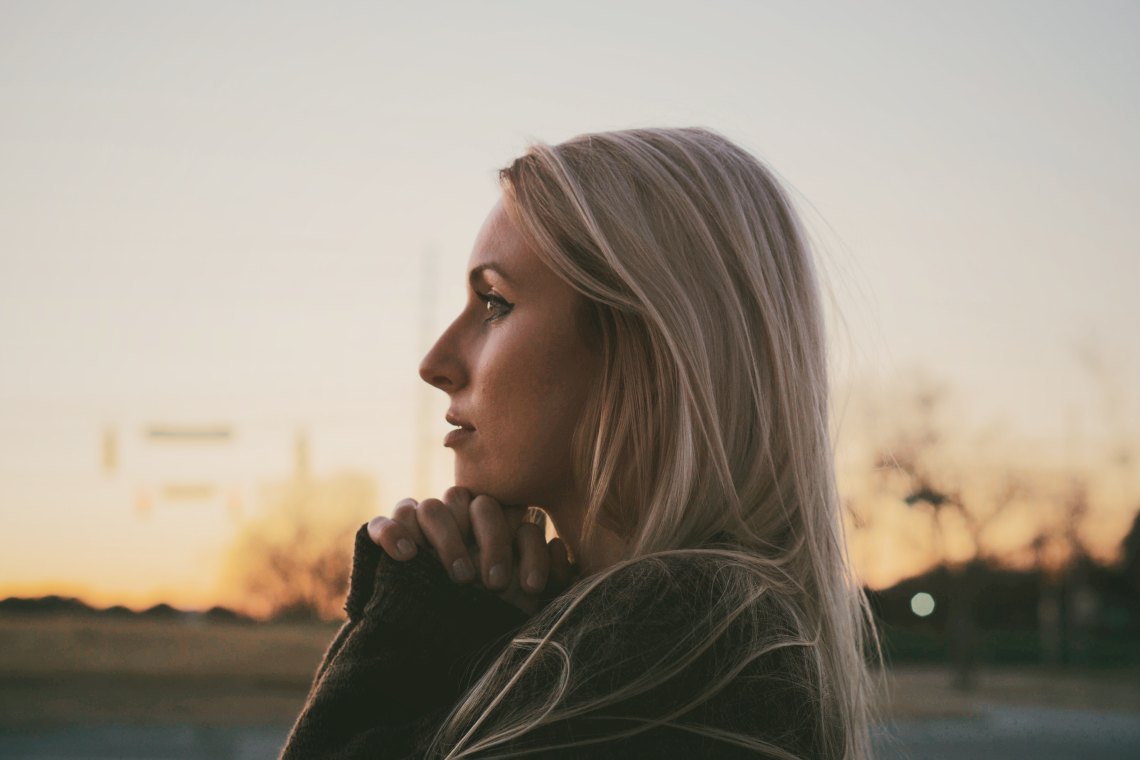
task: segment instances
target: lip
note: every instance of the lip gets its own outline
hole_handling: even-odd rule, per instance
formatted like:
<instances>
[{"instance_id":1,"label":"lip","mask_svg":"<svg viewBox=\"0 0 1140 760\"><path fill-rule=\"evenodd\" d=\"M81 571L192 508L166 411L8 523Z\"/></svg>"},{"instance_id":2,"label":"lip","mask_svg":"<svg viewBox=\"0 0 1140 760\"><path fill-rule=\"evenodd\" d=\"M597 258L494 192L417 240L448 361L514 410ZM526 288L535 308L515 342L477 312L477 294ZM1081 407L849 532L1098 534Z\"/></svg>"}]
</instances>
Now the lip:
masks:
<instances>
[{"instance_id":1,"label":"lip","mask_svg":"<svg viewBox=\"0 0 1140 760\"><path fill-rule=\"evenodd\" d=\"M448 423L459 428L451 431L445 436L443 444L446 447L451 447L456 445L469 437L475 432L474 426L469 422L449 409L445 417Z\"/></svg>"},{"instance_id":2,"label":"lip","mask_svg":"<svg viewBox=\"0 0 1140 760\"><path fill-rule=\"evenodd\" d=\"M475 433L474 429L463 428L459 428L450 431L444 438L443 445L446 447L453 447L465 440Z\"/></svg>"},{"instance_id":3,"label":"lip","mask_svg":"<svg viewBox=\"0 0 1140 760\"><path fill-rule=\"evenodd\" d=\"M475 429L472 424L454 414L449 411L445 416L445 420L450 424L471 431Z\"/></svg>"}]
</instances>

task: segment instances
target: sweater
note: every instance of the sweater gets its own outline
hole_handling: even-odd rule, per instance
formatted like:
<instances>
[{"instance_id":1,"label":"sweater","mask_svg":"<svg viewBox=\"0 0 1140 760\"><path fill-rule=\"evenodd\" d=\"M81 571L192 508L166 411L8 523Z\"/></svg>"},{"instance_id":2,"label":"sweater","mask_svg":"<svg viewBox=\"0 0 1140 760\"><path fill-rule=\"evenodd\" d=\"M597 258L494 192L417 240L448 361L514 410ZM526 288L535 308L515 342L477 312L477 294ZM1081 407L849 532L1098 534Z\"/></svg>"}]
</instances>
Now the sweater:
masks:
<instances>
[{"instance_id":1,"label":"sweater","mask_svg":"<svg viewBox=\"0 0 1140 760\"><path fill-rule=\"evenodd\" d=\"M526 614L486 590L455 584L432 553L421 550L411 561L395 561L371 541L365 525L357 532L346 607L347 619L332 640L317 669L309 694L278 759L423 758L433 735L463 695L514 638L542 636ZM729 625L726 634L662 684L635 693L615 706L575 712L488 749L478 757L514 754L547 758L687 758L788 757L780 752L758 752L710 735L718 730L743 731L802 758L818 758L822 725L804 648L781 646L756 658L727 680L717 676L717 691L693 706L691 696L704 692L728 648L747 645ZM562 696L567 707L634 682L642 674L685 659L692 651L683 635L699 620L714 621L715 577L679 557L640 568L638 562L617 571L586 596L558 631L563 640L572 635L574 658L588 658L589 677ZM498 709L508 709L512 698L532 700L557 681L559 662L551 668L542 663L511 689ZM669 722L618 739L612 736L668 715Z\"/></svg>"}]
</instances>

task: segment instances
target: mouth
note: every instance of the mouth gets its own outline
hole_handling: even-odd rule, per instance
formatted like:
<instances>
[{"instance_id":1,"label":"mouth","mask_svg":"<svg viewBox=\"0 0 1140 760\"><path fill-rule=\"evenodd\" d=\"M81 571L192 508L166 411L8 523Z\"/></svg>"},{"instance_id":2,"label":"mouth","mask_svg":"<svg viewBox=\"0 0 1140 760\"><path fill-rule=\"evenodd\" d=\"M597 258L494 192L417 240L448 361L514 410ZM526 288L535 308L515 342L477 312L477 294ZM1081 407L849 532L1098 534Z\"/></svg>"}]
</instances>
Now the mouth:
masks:
<instances>
[{"instance_id":1,"label":"mouth","mask_svg":"<svg viewBox=\"0 0 1140 760\"><path fill-rule=\"evenodd\" d=\"M450 424L455 426L461 430L471 431L475 430L474 426L467 422L449 413L445 416L445 420Z\"/></svg>"},{"instance_id":2,"label":"mouth","mask_svg":"<svg viewBox=\"0 0 1140 760\"><path fill-rule=\"evenodd\" d=\"M444 447L453 447L469 437L474 433L475 429L470 423L460 418L448 413L445 418L448 423L456 426L456 428L450 431L445 437L443 443Z\"/></svg>"}]
</instances>

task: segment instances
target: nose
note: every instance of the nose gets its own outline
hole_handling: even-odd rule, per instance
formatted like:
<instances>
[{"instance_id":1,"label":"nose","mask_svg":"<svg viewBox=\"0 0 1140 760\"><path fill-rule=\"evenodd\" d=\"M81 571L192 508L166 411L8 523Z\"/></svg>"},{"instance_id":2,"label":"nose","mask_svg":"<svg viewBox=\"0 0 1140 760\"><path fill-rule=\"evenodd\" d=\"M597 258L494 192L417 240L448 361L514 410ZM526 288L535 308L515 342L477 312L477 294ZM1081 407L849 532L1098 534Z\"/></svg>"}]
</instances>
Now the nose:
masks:
<instances>
[{"instance_id":1,"label":"nose","mask_svg":"<svg viewBox=\"0 0 1140 760\"><path fill-rule=\"evenodd\" d=\"M456 326L454 322L438 339L421 361L418 372L423 381L448 393L453 393L467 383L467 375L460 357L454 346L454 332Z\"/></svg>"}]
</instances>

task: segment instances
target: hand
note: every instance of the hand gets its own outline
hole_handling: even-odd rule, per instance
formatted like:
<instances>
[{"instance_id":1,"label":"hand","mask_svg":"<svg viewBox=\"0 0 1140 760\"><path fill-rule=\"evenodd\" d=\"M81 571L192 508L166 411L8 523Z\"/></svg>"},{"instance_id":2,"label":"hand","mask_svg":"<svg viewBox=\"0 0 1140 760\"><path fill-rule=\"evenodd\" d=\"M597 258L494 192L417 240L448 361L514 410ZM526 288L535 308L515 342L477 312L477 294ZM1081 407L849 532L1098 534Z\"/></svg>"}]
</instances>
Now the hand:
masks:
<instances>
[{"instance_id":1,"label":"hand","mask_svg":"<svg viewBox=\"0 0 1140 760\"><path fill-rule=\"evenodd\" d=\"M422 502L407 498L398 503L391 517L378 516L367 524L370 538L396 560L405 561L415 556L420 545L431 548L457 584L471 583L499 594L505 601L533 614L543 599L558 593L574 580L575 571L569 561L564 543L558 538L546 543L541 526L525 521L527 507L512 505L502 505L490 496L482 495L473 496L467 489L452 487L445 492L442 499L427 499ZM476 566L479 570L480 581L476 579Z\"/></svg>"}]
</instances>

